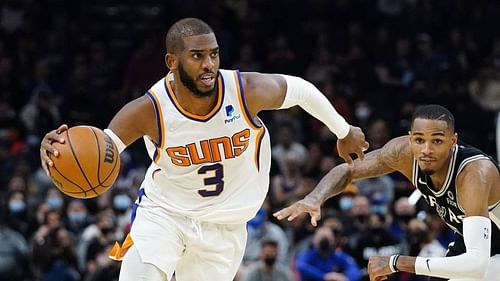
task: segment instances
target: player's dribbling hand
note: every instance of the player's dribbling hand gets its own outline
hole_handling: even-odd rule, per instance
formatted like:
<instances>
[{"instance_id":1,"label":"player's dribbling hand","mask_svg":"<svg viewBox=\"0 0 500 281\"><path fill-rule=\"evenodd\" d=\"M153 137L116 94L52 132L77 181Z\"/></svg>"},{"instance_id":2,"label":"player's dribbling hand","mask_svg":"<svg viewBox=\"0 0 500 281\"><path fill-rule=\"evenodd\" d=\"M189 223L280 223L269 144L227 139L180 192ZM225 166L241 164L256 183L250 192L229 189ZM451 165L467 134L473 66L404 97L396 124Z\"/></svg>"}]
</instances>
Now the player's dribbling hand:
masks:
<instances>
[{"instance_id":1,"label":"player's dribbling hand","mask_svg":"<svg viewBox=\"0 0 500 281\"><path fill-rule=\"evenodd\" d=\"M358 127L354 126L350 126L349 134L344 138L337 141L337 146L338 154L345 160L347 164L351 165L353 163L353 159L351 158L351 154L356 154L359 159L362 160L364 159L364 153L369 147L369 143L365 140L365 136L362 130Z\"/></svg>"},{"instance_id":2,"label":"player's dribbling hand","mask_svg":"<svg viewBox=\"0 0 500 281\"><path fill-rule=\"evenodd\" d=\"M372 256L369 258L368 267L368 272L370 279L370 281L375 281L386 280L391 273L392 273L389 267L389 258L391 257L383 256Z\"/></svg>"},{"instance_id":3,"label":"player's dribbling hand","mask_svg":"<svg viewBox=\"0 0 500 281\"><path fill-rule=\"evenodd\" d=\"M59 135L68 129L68 125L64 124L57 129L51 131L45 135L41 142L40 148L40 152L41 166L48 176L50 176L49 166L52 167L54 162L50 159L49 154L51 154L58 158L59 153L52 145L53 142L57 142L62 143L66 142L64 138Z\"/></svg>"},{"instance_id":4,"label":"player's dribbling hand","mask_svg":"<svg viewBox=\"0 0 500 281\"><path fill-rule=\"evenodd\" d=\"M311 224L315 227L317 226L317 222L321 217L321 212L320 210L321 206L321 202L316 202L309 197L305 197L305 198L301 200L296 202L290 206L279 211L274 213L273 216L280 220L288 218L288 221L291 221L300 215L305 212L309 214L311 218Z\"/></svg>"}]
</instances>

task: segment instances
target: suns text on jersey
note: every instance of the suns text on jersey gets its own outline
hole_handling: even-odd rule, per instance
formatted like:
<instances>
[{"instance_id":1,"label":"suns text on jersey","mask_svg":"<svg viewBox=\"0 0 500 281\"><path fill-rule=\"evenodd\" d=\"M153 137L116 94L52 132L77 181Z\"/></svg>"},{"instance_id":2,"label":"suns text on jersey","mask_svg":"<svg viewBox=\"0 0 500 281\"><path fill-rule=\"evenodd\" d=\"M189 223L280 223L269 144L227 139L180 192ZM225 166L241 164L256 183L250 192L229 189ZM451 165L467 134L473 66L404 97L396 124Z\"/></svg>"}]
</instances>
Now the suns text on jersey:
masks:
<instances>
[{"instance_id":1,"label":"suns text on jersey","mask_svg":"<svg viewBox=\"0 0 500 281\"><path fill-rule=\"evenodd\" d=\"M250 129L245 129L230 136L226 136L202 140L198 142L181 146L169 147L166 148L166 152L174 165L186 167L186 166L220 162L223 159L229 159L237 157L244 153L248 146L250 138Z\"/></svg>"}]
</instances>

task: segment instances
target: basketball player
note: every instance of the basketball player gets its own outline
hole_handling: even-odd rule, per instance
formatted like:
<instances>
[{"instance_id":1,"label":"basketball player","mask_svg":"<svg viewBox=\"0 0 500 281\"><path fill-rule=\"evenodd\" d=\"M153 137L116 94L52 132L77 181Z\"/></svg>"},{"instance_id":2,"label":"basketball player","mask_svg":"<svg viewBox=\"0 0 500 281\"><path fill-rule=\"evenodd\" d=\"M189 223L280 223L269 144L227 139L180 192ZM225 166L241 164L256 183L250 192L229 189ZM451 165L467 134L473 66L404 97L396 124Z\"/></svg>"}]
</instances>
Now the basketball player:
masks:
<instances>
[{"instance_id":1,"label":"basketball player","mask_svg":"<svg viewBox=\"0 0 500 281\"><path fill-rule=\"evenodd\" d=\"M165 78L155 83L146 94L123 107L112 120L105 132L113 139L120 151L142 136L153 163L147 171L134 207L132 228L122 247L116 246L111 254L117 259L123 259L119 280L170 280L175 271L177 281L203 280L232 280L241 262L246 241L246 222L253 218L265 198L269 186L270 150L269 134L257 115L261 110L281 109L298 105L327 125L338 136L338 154L351 163L350 153L356 154L361 158L368 145L361 130L346 123L324 96L310 83L297 77L274 74L246 73L219 69L219 47L213 31L206 23L193 17L177 21L167 32L165 62L170 71ZM41 144L41 163L48 174L47 165L54 165L47 155L59 156L50 142L63 142L60 132L68 128L64 125L45 136Z\"/></svg>"},{"instance_id":2,"label":"basketball player","mask_svg":"<svg viewBox=\"0 0 500 281\"><path fill-rule=\"evenodd\" d=\"M349 183L354 180L379 176L398 171L407 177L417 188L428 203L452 229L458 233L456 241L448 250L447 257L437 258L414 257L395 255L390 257L372 256L369 260L368 269L371 280L384 280L390 274L397 271L402 271L454 280L499 280L500 272L500 179L498 166L493 159L474 147L457 143L457 135L454 130L454 118L448 110L438 105L430 105L419 108L413 115L409 136L404 136L392 139L383 147L367 154L364 161L354 161L353 166L341 165L334 168L325 176L314 190L303 199L274 214L278 218L291 220L305 211L311 215L311 222L314 226L320 217L320 206L325 200L342 192Z\"/></svg>"}]
</instances>

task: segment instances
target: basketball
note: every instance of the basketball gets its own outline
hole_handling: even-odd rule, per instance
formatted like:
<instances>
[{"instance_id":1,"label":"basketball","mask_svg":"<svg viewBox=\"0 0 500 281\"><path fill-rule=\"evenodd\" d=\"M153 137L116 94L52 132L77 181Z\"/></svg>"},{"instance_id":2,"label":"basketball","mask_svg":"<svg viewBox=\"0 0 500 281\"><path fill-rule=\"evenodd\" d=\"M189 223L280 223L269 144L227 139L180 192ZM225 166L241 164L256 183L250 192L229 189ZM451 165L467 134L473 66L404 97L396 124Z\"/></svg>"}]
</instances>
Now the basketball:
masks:
<instances>
[{"instance_id":1,"label":"basketball","mask_svg":"<svg viewBox=\"0 0 500 281\"><path fill-rule=\"evenodd\" d=\"M54 165L49 168L51 177L53 182L62 193L75 198L93 198L103 193L109 189L115 181L119 173L120 167L120 157L117 149L111 138L104 133L101 129L90 126L75 126L60 134L65 138L65 143L54 142L53 145L60 153L58 157L51 156Z\"/></svg>"}]
</instances>

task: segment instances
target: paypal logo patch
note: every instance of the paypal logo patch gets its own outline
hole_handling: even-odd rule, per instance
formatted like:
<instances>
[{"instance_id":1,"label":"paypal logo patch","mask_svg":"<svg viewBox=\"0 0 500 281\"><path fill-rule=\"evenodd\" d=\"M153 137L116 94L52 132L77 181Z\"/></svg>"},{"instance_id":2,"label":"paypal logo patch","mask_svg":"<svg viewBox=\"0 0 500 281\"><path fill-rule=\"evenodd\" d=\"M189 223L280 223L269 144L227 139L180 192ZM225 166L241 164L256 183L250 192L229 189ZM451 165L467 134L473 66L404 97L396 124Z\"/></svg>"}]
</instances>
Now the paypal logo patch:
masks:
<instances>
[{"instance_id":1,"label":"paypal logo patch","mask_svg":"<svg viewBox=\"0 0 500 281\"><path fill-rule=\"evenodd\" d=\"M238 119L240 119L241 115L242 114L238 114L234 115L234 107L231 105L227 105L225 108L225 112L227 117L224 122L226 124L232 123L234 121Z\"/></svg>"}]
</instances>

